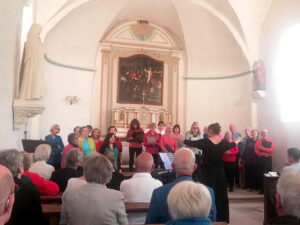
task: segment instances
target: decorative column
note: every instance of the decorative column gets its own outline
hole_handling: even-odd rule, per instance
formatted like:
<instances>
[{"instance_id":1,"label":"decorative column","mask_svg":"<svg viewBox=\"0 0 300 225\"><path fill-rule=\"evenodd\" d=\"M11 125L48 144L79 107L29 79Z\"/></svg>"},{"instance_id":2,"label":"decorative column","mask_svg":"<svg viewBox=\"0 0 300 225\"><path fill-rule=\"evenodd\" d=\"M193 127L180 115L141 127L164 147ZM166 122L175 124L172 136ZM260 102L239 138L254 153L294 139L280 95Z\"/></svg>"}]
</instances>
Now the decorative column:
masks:
<instances>
[{"instance_id":1,"label":"decorative column","mask_svg":"<svg viewBox=\"0 0 300 225\"><path fill-rule=\"evenodd\" d=\"M109 84L108 86L109 78L109 67L110 69L109 62L109 57L111 52L110 49L103 49L101 50L102 56L102 64L101 69L102 67L101 74L101 88L100 107L100 128L101 134L105 134L107 133L107 129L110 125L108 119L108 100Z\"/></svg>"},{"instance_id":2,"label":"decorative column","mask_svg":"<svg viewBox=\"0 0 300 225\"><path fill-rule=\"evenodd\" d=\"M168 121L174 124L178 123L178 86L179 70L178 72L179 66L179 62L180 58L178 56L174 55L171 60L172 60L171 77L172 75L172 112L171 110L172 117L172 121Z\"/></svg>"}]
</instances>

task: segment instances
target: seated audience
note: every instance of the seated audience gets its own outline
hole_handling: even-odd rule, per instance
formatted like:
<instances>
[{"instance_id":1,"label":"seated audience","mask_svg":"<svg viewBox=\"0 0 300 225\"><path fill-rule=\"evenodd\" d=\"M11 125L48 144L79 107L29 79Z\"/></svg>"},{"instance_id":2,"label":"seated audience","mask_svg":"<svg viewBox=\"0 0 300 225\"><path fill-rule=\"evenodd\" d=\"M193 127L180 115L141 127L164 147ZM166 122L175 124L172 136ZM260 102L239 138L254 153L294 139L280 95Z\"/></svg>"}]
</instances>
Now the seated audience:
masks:
<instances>
[{"instance_id":1,"label":"seated audience","mask_svg":"<svg viewBox=\"0 0 300 225\"><path fill-rule=\"evenodd\" d=\"M72 224L72 225L95 224L128 224L124 203L124 197L122 193L118 191L106 188L105 184L109 182L112 176L113 166L105 156L97 153L92 153L97 155L93 156L84 166L84 173L87 183L71 191L65 192L62 199L62 205L60 223L62 225Z\"/></svg>"},{"instance_id":2,"label":"seated audience","mask_svg":"<svg viewBox=\"0 0 300 225\"><path fill-rule=\"evenodd\" d=\"M236 156L238 152L238 148L236 145L235 147L224 152L223 155L222 159L224 167L225 174L227 181L229 185L229 191L232 192L233 192L234 179L236 162ZM229 131L227 131L224 136L224 139L229 142L233 142L232 139L232 133Z\"/></svg>"},{"instance_id":3,"label":"seated audience","mask_svg":"<svg viewBox=\"0 0 300 225\"><path fill-rule=\"evenodd\" d=\"M143 143L146 149L144 150L147 152L151 154L154 160L155 165L156 169L158 167L159 159L158 152L159 154L159 134L155 132L156 127L156 123L152 123L148 125L150 130L144 135L144 138Z\"/></svg>"},{"instance_id":4,"label":"seated audience","mask_svg":"<svg viewBox=\"0 0 300 225\"><path fill-rule=\"evenodd\" d=\"M153 190L163 185L159 180L153 179L150 173L154 167L154 162L153 158L151 154L146 152L139 155L135 162L136 172L131 179L125 180L121 183L120 189L124 196L125 202L150 202Z\"/></svg>"},{"instance_id":5,"label":"seated audience","mask_svg":"<svg viewBox=\"0 0 300 225\"><path fill-rule=\"evenodd\" d=\"M51 126L50 130L50 134L45 137L45 140L49 141L51 146L51 154L49 160L46 162L51 165L56 169L60 169L61 163L61 153L64 147L64 144L61 138L58 134L60 131L60 126L57 124L55 124Z\"/></svg>"},{"instance_id":6,"label":"seated audience","mask_svg":"<svg viewBox=\"0 0 300 225\"><path fill-rule=\"evenodd\" d=\"M15 185L12 174L11 173L5 166L0 165L0 215L0 225L4 225L10 218L15 199L14 190Z\"/></svg>"},{"instance_id":7,"label":"seated audience","mask_svg":"<svg viewBox=\"0 0 300 225\"><path fill-rule=\"evenodd\" d=\"M94 141L96 147L96 151L99 152L101 147L103 143L102 139L101 141L100 138L100 130L98 128L94 128L91 133L91 137Z\"/></svg>"},{"instance_id":8,"label":"seated audience","mask_svg":"<svg viewBox=\"0 0 300 225\"><path fill-rule=\"evenodd\" d=\"M45 144L38 145L33 155L33 164L30 166L29 171L35 173L40 174L38 175L48 180L49 180L52 174L52 173L55 169L53 166L46 163L48 160L50 156L51 152L51 148L49 145Z\"/></svg>"},{"instance_id":9,"label":"seated audience","mask_svg":"<svg viewBox=\"0 0 300 225\"><path fill-rule=\"evenodd\" d=\"M68 143L70 143L66 146L65 147L62 152L61 169L65 168L65 166L66 154L72 149L80 149L81 151L83 150L79 147L78 143L78 139L79 137L76 133L72 133L68 135Z\"/></svg>"},{"instance_id":10,"label":"seated audience","mask_svg":"<svg viewBox=\"0 0 300 225\"><path fill-rule=\"evenodd\" d=\"M173 137L172 131L172 127L169 125L168 125L165 130L165 134L160 137L160 142L159 140L160 147L163 152L170 152L174 153L178 148L177 142Z\"/></svg>"},{"instance_id":11,"label":"seated audience","mask_svg":"<svg viewBox=\"0 0 300 225\"><path fill-rule=\"evenodd\" d=\"M276 198L276 205L278 217L272 218L270 222L271 225L300 225L300 168L295 167L291 167L284 171L280 177L277 184L277 192L275 196Z\"/></svg>"},{"instance_id":12,"label":"seated audience","mask_svg":"<svg viewBox=\"0 0 300 225\"><path fill-rule=\"evenodd\" d=\"M283 172L286 168L287 169L291 167L296 167L300 168L300 150L296 148L290 148L287 150L287 154L288 162L286 163L286 167L283 168Z\"/></svg>"},{"instance_id":13,"label":"seated audience","mask_svg":"<svg viewBox=\"0 0 300 225\"><path fill-rule=\"evenodd\" d=\"M28 177L23 174L24 171L23 166L23 158L21 152L14 149L10 149L1 151L0 152L0 164L8 168L12 174L14 178L15 186L15 200L12 211L10 220L9 220L8 224L17 225L37 224L41 225L46 224L42 214L42 209L40 201L40 196L39 192L33 183Z\"/></svg>"},{"instance_id":14,"label":"seated audience","mask_svg":"<svg viewBox=\"0 0 300 225\"><path fill-rule=\"evenodd\" d=\"M96 152L96 147L93 139L88 136L89 132L89 131L88 127L84 126L80 128L80 135L81 135L78 139L78 144L82 150L84 155L85 156L90 154L91 153Z\"/></svg>"},{"instance_id":15,"label":"seated audience","mask_svg":"<svg viewBox=\"0 0 300 225\"><path fill-rule=\"evenodd\" d=\"M113 172L112 177L109 183L106 184L107 188L114 189L119 191L120 189L121 182L125 179L124 175L118 172L118 170L116 170L116 166L115 168L116 163L114 154L111 152L107 152L107 154L105 156L109 159L113 166Z\"/></svg>"},{"instance_id":16,"label":"seated audience","mask_svg":"<svg viewBox=\"0 0 300 225\"><path fill-rule=\"evenodd\" d=\"M190 225L211 225L211 221L208 217L211 206L212 201L210 195L210 193L206 187L202 184L189 181L184 181L177 184L173 187L168 195L167 201L170 214L170 216L172 219L167 222L166 225L185 225L183 224Z\"/></svg>"},{"instance_id":17,"label":"seated audience","mask_svg":"<svg viewBox=\"0 0 300 225\"><path fill-rule=\"evenodd\" d=\"M175 152L174 157L174 162L172 165L176 173L176 180L173 182L162 186L154 190L152 195L148 212L146 220L146 224L157 223L166 223L170 218L168 212L167 197L172 187L179 183L183 181L193 181L192 176L193 171L196 171L197 165L195 162L195 155L191 150L186 148L182 148ZM209 217L212 221L216 221L216 209L214 191L208 187L212 200L212 204Z\"/></svg>"},{"instance_id":18,"label":"seated audience","mask_svg":"<svg viewBox=\"0 0 300 225\"><path fill-rule=\"evenodd\" d=\"M46 180L42 177L37 174L38 173L33 173L28 171L30 167L31 163L31 158L29 154L30 153L22 152L23 158L24 175L25 175L30 178L30 179L34 184L40 193L40 195L51 196L55 196L59 192L59 188L57 184L54 182Z\"/></svg>"},{"instance_id":19,"label":"seated audience","mask_svg":"<svg viewBox=\"0 0 300 225\"><path fill-rule=\"evenodd\" d=\"M81 166L82 162L82 152L78 149L72 149L67 153L66 157L66 161L65 168L61 170L57 170L53 172L50 180L53 181L59 185L60 191L64 191L66 188L69 179L75 177L81 177L83 174L81 170L78 170L78 167Z\"/></svg>"}]
</instances>

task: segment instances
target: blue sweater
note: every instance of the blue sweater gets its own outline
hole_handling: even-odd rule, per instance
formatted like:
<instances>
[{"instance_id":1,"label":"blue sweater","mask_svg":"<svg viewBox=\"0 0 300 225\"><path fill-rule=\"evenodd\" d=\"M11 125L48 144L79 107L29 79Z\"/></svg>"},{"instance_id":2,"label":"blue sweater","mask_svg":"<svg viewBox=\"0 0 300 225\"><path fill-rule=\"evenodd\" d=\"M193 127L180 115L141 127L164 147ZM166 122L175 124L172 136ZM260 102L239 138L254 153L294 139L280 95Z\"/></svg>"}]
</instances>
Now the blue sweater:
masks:
<instances>
[{"instance_id":1,"label":"blue sweater","mask_svg":"<svg viewBox=\"0 0 300 225\"><path fill-rule=\"evenodd\" d=\"M186 218L175 220L170 220L165 224L168 225L211 225L211 221L207 218L197 217L199 218L188 217Z\"/></svg>"},{"instance_id":2,"label":"blue sweater","mask_svg":"<svg viewBox=\"0 0 300 225\"><path fill-rule=\"evenodd\" d=\"M64 147L63 141L62 140L60 136L56 135L55 139L53 139L51 135L47 135L45 138L45 140L49 141L51 145L51 149L52 151L49 159L47 163L50 164L57 164L61 163L61 153Z\"/></svg>"},{"instance_id":3,"label":"blue sweater","mask_svg":"<svg viewBox=\"0 0 300 225\"><path fill-rule=\"evenodd\" d=\"M176 185L178 183L182 181L193 181L192 177L188 176L181 176L177 178L176 179L176 180L171 183L167 184L155 189L153 192L146 220L146 224L165 223L170 219L169 217L167 201L167 197L172 187ZM210 193L212 201L211 210L210 209L209 219L212 221L216 221L216 217L217 211L216 213L215 197L213 189L209 187L207 187Z\"/></svg>"}]
</instances>

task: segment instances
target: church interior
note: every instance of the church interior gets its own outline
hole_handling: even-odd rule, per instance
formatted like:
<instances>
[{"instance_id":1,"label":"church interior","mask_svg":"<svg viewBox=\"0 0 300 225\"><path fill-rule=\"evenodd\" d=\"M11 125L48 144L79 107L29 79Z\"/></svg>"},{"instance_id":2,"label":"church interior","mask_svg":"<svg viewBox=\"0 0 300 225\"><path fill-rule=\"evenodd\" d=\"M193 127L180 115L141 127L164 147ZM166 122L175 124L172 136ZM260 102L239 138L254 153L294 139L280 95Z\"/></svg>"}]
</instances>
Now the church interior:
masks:
<instances>
[{"instance_id":1,"label":"church interior","mask_svg":"<svg viewBox=\"0 0 300 225\"><path fill-rule=\"evenodd\" d=\"M298 132L300 128L299 87L299 67L297 73L291 70L292 64L299 66L299 45L290 48L291 52L297 48L298 54L282 51L283 40L293 28L298 28L298 38L300 34L300 1L296 0L53 0L1 0L0 5L0 41L2 48L0 55L0 104L0 122L3 129L0 130L0 149L16 148L23 151L21 139L44 139L53 124L59 124L61 130L60 135L67 144L67 135L72 132L74 127L89 124L100 129L101 136L105 137L108 126L115 125L118 129L118 136L125 136L131 120L137 118L145 129L150 122L158 123L161 119L168 124L180 124L182 131L188 131L193 122L197 121L202 130L204 126L217 122L221 124L223 136L233 122L243 136L245 127L259 130L267 129L270 137L275 142L275 151L273 155L273 171L280 171L286 161L286 150L291 147L300 147ZM43 70L36 77L28 78L31 84L25 85L26 77L22 75L24 63L24 47L31 24L38 24L41 28L39 36L43 50L42 62ZM38 96L22 97L22 85L28 89L37 89ZM263 87L257 85L258 62L263 68Z\"/></svg>"}]
</instances>

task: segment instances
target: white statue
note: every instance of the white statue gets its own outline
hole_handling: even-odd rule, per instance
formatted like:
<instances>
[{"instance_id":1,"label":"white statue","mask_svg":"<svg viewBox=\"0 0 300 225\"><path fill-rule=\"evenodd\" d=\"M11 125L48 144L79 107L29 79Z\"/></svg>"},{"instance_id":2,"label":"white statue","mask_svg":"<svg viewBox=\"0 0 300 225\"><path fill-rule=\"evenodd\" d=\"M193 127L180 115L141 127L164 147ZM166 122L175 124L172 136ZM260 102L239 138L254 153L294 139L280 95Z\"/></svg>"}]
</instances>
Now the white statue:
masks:
<instances>
[{"instance_id":1,"label":"white statue","mask_svg":"<svg viewBox=\"0 0 300 225\"><path fill-rule=\"evenodd\" d=\"M44 50L43 45L39 36L41 32L42 28L39 24L33 24L30 29L27 36L27 41L25 44L24 68L22 76L22 80L21 87L19 95L19 99L40 99L42 96L42 85L44 57Z\"/></svg>"}]
</instances>

